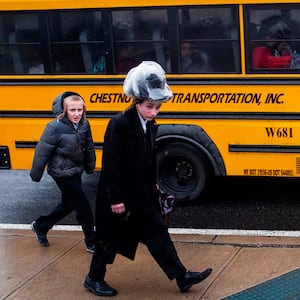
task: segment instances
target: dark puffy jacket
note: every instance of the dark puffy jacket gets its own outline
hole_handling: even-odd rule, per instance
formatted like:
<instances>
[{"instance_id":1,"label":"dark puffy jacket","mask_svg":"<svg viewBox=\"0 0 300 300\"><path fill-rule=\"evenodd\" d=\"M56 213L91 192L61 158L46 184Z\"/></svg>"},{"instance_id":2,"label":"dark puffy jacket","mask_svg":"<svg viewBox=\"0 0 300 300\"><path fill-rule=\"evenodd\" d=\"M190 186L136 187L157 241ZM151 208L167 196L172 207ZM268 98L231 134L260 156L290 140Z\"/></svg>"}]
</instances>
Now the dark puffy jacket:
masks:
<instances>
[{"instance_id":1,"label":"dark puffy jacket","mask_svg":"<svg viewBox=\"0 0 300 300\"><path fill-rule=\"evenodd\" d=\"M33 181L40 181L47 164L47 171L51 176L61 178L80 174L84 171L89 174L93 172L96 160L94 147L89 121L81 119L76 130L73 125L66 116L60 120L56 119L48 123L36 147L32 167L30 174ZM57 116L62 110L63 99L72 94L76 94L77 93L67 92L62 94L55 99L53 103L53 113Z\"/></svg>"}]
</instances>

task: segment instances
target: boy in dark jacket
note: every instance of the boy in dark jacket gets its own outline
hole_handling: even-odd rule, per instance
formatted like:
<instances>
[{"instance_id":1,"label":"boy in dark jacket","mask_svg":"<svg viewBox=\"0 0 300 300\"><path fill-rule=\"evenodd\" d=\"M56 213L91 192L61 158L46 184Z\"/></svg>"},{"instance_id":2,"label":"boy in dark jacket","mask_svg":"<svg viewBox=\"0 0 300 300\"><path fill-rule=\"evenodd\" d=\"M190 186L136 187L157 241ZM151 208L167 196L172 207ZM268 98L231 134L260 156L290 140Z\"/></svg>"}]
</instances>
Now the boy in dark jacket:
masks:
<instances>
[{"instance_id":1,"label":"boy in dark jacket","mask_svg":"<svg viewBox=\"0 0 300 300\"><path fill-rule=\"evenodd\" d=\"M39 182L43 174L45 167L56 183L61 191L62 195L61 202L48 215L39 217L38 219L32 222L32 228L40 245L46 247L50 245L47 239L47 233L56 223L75 210L77 219L82 227L88 252L93 252L95 247L93 214L89 202L82 189L81 184L81 176L84 170L89 174L93 173L95 166L95 151L90 127L89 123L86 119L86 107L83 98L78 94L74 92L65 92L56 97L53 103L53 112L56 118L47 125L36 147L31 171L30 175L33 181Z\"/></svg>"},{"instance_id":2,"label":"boy in dark jacket","mask_svg":"<svg viewBox=\"0 0 300 300\"><path fill-rule=\"evenodd\" d=\"M161 66L155 62L145 61L130 70L127 75L123 85L125 94L134 99L132 104L123 113L119 113L110 120L105 133L102 161L102 165L96 205L96 245L89 271L84 282L84 287L98 296L113 296L117 294L116 290L108 285L105 280L106 266L114 261L116 254L120 254L130 259L134 260L139 241L143 242L148 248L152 256L170 280L176 279L177 284L181 292L186 292L195 284L200 283L210 275L212 271L210 267L202 272L191 272L182 264L168 232L167 226L161 212L156 188L155 153L155 138L157 127L155 123L155 118L159 112L161 105L172 97L172 93L166 82L165 73Z\"/></svg>"}]
</instances>

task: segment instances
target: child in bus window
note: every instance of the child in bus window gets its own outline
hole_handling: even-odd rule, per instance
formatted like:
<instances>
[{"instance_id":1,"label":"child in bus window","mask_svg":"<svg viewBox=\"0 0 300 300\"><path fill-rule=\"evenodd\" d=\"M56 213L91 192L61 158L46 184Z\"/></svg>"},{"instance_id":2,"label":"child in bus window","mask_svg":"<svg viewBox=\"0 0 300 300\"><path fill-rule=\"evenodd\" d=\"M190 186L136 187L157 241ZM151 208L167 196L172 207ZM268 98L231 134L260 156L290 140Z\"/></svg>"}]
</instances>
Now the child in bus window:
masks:
<instances>
[{"instance_id":1,"label":"child in bus window","mask_svg":"<svg viewBox=\"0 0 300 300\"><path fill-rule=\"evenodd\" d=\"M180 46L181 72L184 73L207 73L212 71L208 64L209 57L208 57L207 53L206 53L202 51L195 51L195 50L191 42L187 41L183 41L185 42L181 42ZM171 73L171 67L170 60L168 60L167 63L167 71Z\"/></svg>"},{"instance_id":2,"label":"child in bus window","mask_svg":"<svg viewBox=\"0 0 300 300\"><path fill-rule=\"evenodd\" d=\"M289 46L286 41L290 36L290 30L287 24L281 21L270 27L265 36L266 40L268 40L264 45L254 48L252 55L252 65L253 69L266 68L290 68L292 60L292 52Z\"/></svg>"}]
</instances>

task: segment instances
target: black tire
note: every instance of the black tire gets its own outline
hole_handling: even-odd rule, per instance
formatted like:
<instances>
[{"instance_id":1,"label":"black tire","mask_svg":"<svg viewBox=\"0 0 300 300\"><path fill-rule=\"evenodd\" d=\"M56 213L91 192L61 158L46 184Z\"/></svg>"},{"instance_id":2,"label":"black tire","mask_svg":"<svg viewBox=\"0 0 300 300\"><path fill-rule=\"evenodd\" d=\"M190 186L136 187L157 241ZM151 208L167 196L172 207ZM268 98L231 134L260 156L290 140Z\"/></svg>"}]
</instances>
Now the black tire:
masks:
<instances>
[{"instance_id":1,"label":"black tire","mask_svg":"<svg viewBox=\"0 0 300 300\"><path fill-rule=\"evenodd\" d=\"M200 196L204 193L208 186L211 175L211 169L203 153L193 145L183 142L171 142L158 148L157 155L157 177L158 183L163 190L175 196L180 201L186 201L199 200Z\"/></svg>"}]
</instances>

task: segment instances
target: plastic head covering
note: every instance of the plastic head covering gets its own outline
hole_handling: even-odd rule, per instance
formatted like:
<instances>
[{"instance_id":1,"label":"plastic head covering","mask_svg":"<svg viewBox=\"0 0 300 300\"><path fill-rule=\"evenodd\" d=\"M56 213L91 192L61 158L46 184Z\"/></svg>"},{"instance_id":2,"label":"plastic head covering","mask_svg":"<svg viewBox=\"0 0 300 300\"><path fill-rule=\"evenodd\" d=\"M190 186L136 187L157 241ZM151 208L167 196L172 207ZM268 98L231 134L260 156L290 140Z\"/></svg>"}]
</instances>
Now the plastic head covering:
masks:
<instances>
[{"instance_id":1,"label":"plastic head covering","mask_svg":"<svg viewBox=\"0 0 300 300\"><path fill-rule=\"evenodd\" d=\"M287 39L290 37L290 33L291 33L290 29L288 25L282 21L279 21L279 22L269 28L268 33L272 38L277 39Z\"/></svg>"},{"instance_id":2,"label":"plastic head covering","mask_svg":"<svg viewBox=\"0 0 300 300\"><path fill-rule=\"evenodd\" d=\"M123 86L124 92L128 97L141 99L144 100L153 100L168 101L173 95L167 83L166 84L165 72L161 66L157 63L153 61L144 61L129 71L125 79Z\"/></svg>"}]
</instances>

